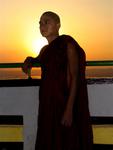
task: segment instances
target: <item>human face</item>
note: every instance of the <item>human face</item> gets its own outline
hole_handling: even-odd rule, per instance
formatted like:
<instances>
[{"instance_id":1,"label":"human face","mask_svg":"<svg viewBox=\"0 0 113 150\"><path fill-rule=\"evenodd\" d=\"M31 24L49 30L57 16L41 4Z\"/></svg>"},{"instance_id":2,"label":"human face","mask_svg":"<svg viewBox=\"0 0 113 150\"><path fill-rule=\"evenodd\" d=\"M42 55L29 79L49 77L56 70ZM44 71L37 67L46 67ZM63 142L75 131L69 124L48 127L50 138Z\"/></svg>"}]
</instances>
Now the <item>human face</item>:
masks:
<instances>
[{"instance_id":1,"label":"human face","mask_svg":"<svg viewBox=\"0 0 113 150\"><path fill-rule=\"evenodd\" d=\"M59 33L59 29L60 25L54 21L55 20L50 17L46 15L42 15L40 19L40 23L39 21L40 27L40 31L42 35L43 36L47 38L47 39L53 37L53 36L57 36Z\"/></svg>"}]
</instances>

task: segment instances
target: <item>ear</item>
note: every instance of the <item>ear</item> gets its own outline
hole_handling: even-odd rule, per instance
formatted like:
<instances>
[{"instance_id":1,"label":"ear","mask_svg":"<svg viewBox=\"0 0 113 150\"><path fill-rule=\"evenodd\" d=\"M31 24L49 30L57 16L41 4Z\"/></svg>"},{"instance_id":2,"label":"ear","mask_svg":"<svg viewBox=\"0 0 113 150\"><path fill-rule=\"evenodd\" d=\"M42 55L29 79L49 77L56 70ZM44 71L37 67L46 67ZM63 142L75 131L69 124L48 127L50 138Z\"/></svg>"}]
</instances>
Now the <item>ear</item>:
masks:
<instances>
[{"instance_id":1,"label":"ear","mask_svg":"<svg viewBox=\"0 0 113 150\"><path fill-rule=\"evenodd\" d=\"M62 26L61 25L60 23L57 23L57 27L58 29Z\"/></svg>"}]
</instances>

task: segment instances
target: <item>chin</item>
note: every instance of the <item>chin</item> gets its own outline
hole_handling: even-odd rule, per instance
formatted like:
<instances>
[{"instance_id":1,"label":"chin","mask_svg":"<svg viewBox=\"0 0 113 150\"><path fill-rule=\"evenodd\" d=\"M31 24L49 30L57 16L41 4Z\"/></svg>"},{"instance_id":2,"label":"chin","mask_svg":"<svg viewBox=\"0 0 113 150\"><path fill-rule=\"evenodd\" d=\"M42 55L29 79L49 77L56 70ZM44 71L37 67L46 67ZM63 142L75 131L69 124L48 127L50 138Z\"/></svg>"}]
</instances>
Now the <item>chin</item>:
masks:
<instances>
[{"instance_id":1,"label":"chin","mask_svg":"<svg viewBox=\"0 0 113 150\"><path fill-rule=\"evenodd\" d=\"M41 33L42 36L46 38L47 37L49 36L45 33Z\"/></svg>"}]
</instances>

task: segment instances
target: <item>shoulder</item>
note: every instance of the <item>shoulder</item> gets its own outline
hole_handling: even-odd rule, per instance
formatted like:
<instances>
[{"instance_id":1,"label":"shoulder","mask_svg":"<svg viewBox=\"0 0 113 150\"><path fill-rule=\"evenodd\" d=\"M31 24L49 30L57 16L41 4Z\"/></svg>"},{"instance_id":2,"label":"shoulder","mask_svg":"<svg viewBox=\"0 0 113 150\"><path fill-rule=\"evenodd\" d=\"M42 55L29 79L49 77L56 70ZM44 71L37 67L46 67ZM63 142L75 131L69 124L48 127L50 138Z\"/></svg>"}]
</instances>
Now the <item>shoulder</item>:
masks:
<instances>
[{"instance_id":1,"label":"shoulder","mask_svg":"<svg viewBox=\"0 0 113 150\"><path fill-rule=\"evenodd\" d=\"M80 47L80 45L78 43L72 36L68 35L61 35L60 38L62 40L66 43L70 45L72 45L76 47Z\"/></svg>"},{"instance_id":2,"label":"shoulder","mask_svg":"<svg viewBox=\"0 0 113 150\"><path fill-rule=\"evenodd\" d=\"M83 49L79 44L72 36L68 35L61 35L61 37L65 42L67 46L67 48L71 49L69 48L74 49L76 49L74 50L80 53L84 53L82 54L85 55L85 51Z\"/></svg>"},{"instance_id":3,"label":"shoulder","mask_svg":"<svg viewBox=\"0 0 113 150\"><path fill-rule=\"evenodd\" d=\"M63 34L63 35L60 36L61 39L72 41L76 41L75 40L72 36Z\"/></svg>"},{"instance_id":4,"label":"shoulder","mask_svg":"<svg viewBox=\"0 0 113 150\"><path fill-rule=\"evenodd\" d=\"M71 44L75 46L79 46L78 42L71 36L69 35L64 35L66 34L62 35L61 34L60 39L62 39L65 43L70 44Z\"/></svg>"}]
</instances>

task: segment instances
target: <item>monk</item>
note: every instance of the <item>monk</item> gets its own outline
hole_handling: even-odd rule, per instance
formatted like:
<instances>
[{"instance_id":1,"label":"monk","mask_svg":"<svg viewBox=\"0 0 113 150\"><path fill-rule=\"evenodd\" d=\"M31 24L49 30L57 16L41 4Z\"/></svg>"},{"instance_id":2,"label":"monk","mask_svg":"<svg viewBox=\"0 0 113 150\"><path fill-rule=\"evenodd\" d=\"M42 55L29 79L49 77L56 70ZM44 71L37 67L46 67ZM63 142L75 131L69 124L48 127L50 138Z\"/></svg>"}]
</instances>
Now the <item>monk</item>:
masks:
<instances>
[{"instance_id":1,"label":"monk","mask_svg":"<svg viewBox=\"0 0 113 150\"><path fill-rule=\"evenodd\" d=\"M61 24L59 16L56 13L49 11L42 13L42 15L39 22L41 35L46 38L48 42L48 45L44 46L40 52L40 54L35 58L31 57L27 57L22 68L25 73L27 73L34 63L40 62L42 71L41 77L41 81L39 93L39 99L38 122L37 137L36 141L35 150L92 150L93 144L93 137L90 116L88 103L87 84L86 86L85 72L86 58L84 50L80 46L74 38L68 35L59 35L59 31Z\"/></svg>"}]
</instances>

